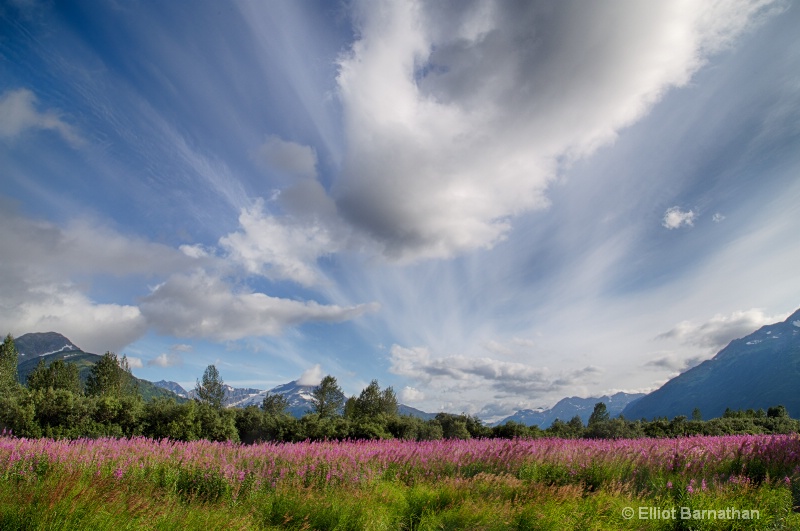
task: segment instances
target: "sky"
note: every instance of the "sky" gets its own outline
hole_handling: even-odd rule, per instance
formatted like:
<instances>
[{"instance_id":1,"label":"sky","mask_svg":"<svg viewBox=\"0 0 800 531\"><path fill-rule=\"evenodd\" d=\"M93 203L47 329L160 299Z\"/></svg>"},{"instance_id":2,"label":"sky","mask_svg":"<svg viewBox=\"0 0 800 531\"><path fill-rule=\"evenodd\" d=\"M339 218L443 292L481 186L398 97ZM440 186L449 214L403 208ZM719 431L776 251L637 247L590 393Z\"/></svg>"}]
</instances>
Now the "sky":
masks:
<instances>
[{"instance_id":1,"label":"sky","mask_svg":"<svg viewBox=\"0 0 800 531\"><path fill-rule=\"evenodd\" d=\"M373 379L393 388L402 402L425 411L465 412L493 421L520 409L552 405L562 397L649 391L763 325L783 320L800 305L800 17L800 5L787 1L650 2L314 1L69 2L2 0L0 8L0 319L3 333L59 332L88 352L126 354L135 375L150 380L173 380L190 389L212 363L228 385L266 389L294 380L312 384L333 374L348 395L357 394Z\"/></svg>"}]
</instances>

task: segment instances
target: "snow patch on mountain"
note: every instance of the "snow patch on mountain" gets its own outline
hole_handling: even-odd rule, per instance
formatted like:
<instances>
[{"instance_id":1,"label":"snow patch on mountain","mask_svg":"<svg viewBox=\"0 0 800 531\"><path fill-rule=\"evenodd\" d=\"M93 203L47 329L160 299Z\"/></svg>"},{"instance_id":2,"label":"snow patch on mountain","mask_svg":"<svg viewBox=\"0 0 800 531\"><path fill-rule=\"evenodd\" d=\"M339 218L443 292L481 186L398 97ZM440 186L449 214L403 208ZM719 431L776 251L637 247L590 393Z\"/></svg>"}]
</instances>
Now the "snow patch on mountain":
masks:
<instances>
[{"instance_id":1,"label":"snow patch on mountain","mask_svg":"<svg viewBox=\"0 0 800 531\"><path fill-rule=\"evenodd\" d=\"M41 357L46 356L57 353L67 351L65 352L80 350L79 348L75 346L70 343L68 343L63 346L57 349L39 354L37 355Z\"/></svg>"}]
</instances>

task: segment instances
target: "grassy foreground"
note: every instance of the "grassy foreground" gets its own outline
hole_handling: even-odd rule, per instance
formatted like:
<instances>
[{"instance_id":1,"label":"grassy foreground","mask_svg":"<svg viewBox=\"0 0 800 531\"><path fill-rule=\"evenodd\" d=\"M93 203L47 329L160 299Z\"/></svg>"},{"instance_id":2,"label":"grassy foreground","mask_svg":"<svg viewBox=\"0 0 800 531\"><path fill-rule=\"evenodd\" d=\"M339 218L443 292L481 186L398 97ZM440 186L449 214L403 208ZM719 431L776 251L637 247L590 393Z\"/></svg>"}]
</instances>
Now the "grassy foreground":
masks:
<instances>
[{"instance_id":1,"label":"grassy foreground","mask_svg":"<svg viewBox=\"0 0 800 531\"><path fill-rule=\"evenodd\" d=\"M600 529L800 529L800 514L791 509L800 504L800 437L794 436L749 436L605 441L538 439L411 442L391 441L240 445L204 442L180 443L139 438L62 441L0 437L0 529L343 529Z\"/></svg>"}]
</instances>

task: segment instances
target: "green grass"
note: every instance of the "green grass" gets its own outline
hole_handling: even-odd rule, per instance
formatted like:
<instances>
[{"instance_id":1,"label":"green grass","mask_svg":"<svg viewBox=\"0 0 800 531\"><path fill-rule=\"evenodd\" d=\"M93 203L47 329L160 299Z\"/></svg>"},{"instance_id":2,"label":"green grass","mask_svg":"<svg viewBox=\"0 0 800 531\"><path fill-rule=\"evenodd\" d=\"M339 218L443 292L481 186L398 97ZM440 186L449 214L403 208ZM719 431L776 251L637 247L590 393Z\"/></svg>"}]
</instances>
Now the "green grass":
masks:
<instances>
[{"instance_id":1,"label":"green grass","mask_svg":"<svg viewBox=\"0 0 800 531\"><path fill-rule=\"evenodd\" d=\"M356 486L272 488L235 492L219 478L200 477L191 471L181 471L173 478L159 479L157 473L147 477L100 477L83 473L63 473L53 466L39 477L0 480L0 530L43 530L214 529L413 530L501 530L716 529L800 529L800 514L792 512L792 489L788 484L765 482L758 486L746 483L721 485L689 495L681 484L636 494L628 485L607 485L590 491L584 483L558 484L548 479L521 479L510 475L478 474L470 478L452 477L433 482L418 481L412 485L396 480L380 479ZM623 519L623 509L627 506L638 512L640 507L707 509L759 509L760 520L699 521Z\"/></svg>"}]
</instances>

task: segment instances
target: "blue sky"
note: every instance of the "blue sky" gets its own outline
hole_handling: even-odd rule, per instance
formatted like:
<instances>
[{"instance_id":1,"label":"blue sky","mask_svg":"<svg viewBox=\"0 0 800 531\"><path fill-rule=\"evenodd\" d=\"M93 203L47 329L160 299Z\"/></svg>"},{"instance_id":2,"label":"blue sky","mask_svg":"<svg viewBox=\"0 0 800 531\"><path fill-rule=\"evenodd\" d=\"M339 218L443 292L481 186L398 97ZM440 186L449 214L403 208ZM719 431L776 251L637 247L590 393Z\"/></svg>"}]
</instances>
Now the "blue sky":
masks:
<instances>
[{"instance_id":1,"label":"blue sky","mask_svg":"<svg viewBox=\"0 0 800 531\"><path fill-rule=\"evenodd\" d=\"M570 2L41 2L32 0L0 3L0 243L0 321L11 334L57 330L88 351L125 353L139 377L192 384L212 362L230 385L266 388L300 378L307 383L333 373L348 394L357 393L373 378L393 387L404 402L427 411L466 411L491 420L525 407L548 406L565 396L648 390L718 351L730 340L788 316L800 303L800 65L800 9L792 2L736 1L712 3Z\"/></svg>"}]
</instances>

